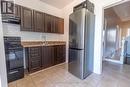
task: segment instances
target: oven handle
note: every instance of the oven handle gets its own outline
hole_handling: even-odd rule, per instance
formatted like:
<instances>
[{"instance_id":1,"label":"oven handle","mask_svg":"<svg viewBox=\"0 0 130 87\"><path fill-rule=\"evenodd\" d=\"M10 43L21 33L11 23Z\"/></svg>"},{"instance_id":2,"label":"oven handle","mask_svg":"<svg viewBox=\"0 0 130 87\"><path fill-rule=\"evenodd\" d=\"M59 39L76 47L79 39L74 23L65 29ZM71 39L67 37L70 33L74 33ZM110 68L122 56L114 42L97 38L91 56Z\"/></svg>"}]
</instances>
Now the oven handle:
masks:
<instances>
[{"instance_id":1,"label":"oven handle","mask_svg":"<svg viewBox=\"0 0 130 87\"><path fill-rule=\"evenodd\" d=\"M11 71L13 72L9 72L9 74L12 74L20 72L18 71Z\"/></svg>"}]
</instances>

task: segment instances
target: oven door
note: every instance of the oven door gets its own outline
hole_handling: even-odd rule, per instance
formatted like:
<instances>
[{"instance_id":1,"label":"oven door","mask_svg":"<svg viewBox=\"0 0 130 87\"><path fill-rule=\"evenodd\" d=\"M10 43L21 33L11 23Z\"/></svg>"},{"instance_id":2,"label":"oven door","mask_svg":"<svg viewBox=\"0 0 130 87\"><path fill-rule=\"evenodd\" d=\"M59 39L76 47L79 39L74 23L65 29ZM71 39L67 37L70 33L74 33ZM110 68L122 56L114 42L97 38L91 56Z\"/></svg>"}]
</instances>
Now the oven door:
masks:
<instances>
[{"instance_id":1,"label":"oven door","mask_svg":"<svg viewBox=\"0 0 130 87\"><path fill-rule=\"evenodd\" d=\"M6 51L6 57L7 59L6 58L7 66L8 71L9 70L18 68L23 67L23 49L11 49L10 51L9 49L7 53Z\"/></svg>"}]
</instances>

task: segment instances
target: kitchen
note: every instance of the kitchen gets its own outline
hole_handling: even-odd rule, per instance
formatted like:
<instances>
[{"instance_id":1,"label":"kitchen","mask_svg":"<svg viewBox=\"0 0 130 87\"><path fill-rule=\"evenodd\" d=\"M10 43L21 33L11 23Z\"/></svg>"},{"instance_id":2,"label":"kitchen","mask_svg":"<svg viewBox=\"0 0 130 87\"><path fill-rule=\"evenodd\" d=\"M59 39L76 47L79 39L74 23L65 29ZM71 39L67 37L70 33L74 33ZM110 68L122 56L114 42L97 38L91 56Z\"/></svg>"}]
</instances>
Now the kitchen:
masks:
<instances>
[{"instance_id":1,"label":"kitchen","mask_svg":"<svg viewBox=\"0 0 130 87\"><path fill-rule=\"evenodd\" d=\"M23 1L23 2L19 0L16 0L16 4L18 3L19 5L34 9L34 6L35 8L35 9L39 11L41 8L42 7L45 8L46 8L46 10L42 12L49 11L46 13L50 13L55 15L56 16L61 17L61 15L63 15L65 24L64 25L64 34L62 35L57 35L53 34L55 35L45 34L45 35L47 40L52 41L65 41L65 44L68 49L68 16L68 14L69 16L72 11L72 9L68 10L68 8L70 8L69 6L65 8L64 9L64 13L61 12L61 10L58 10L55 8L52 9L55 11L51 12L53 11L49 9L48 11L47 9L50 7L46 7L49 5L44 5L44 6L40 4L42 2L39 2L38 7L39 5L40 7L41 5L40 9L36 6L35 5L35 3L38 3L37 1L34 0L33 5L31 2L27 1ZM98 48L102 47L101 46L100 42L99 42L101 39L101 34L100 36L101 31L102 30L100 30L102 26L99 25L102 25L102 19L101 21L102 17L101 19L102 13L101 15L102 10L98 8L102 8L101 6L96 4L95 8L96 10L95 9L96 19L96 23L95 21L96 25L95 23L97 29L95 31L96 33L95 38L96 36L95 43L97 42L100 44L95 44L96 48L95 47L94 63L94 72L100 74L101 74L101 62L103 62L98 60L100 60L101 56L101 54L100 53L96 53L97 51L99 52L102 50ZM34 34L33 32L32 34L24 32L25 36L29 37L24 40L26 41L27 40L38 40L42 38L45 40L44 37L45 39L44 35L43 37L41 32L41 34L37 33ZM71 4L69 5L72 6L71 8L78 4L80 4L78 3L82 1L76 1ZM66 54L67 57L68 55L68 50L67 48L66 51L67 56ZM21 33L17 35L19 35L21 34L21 37L22 35L24 39L24 37L22 33ZM68 61L67 59L69 58L66 58L66 62ZM15 33L14 31L10 33ZM30 37L33 37L33 39L31 38ZM98 2L93 2L96 3ZM110 3L112 2L107 2ZM97 59L98 61L96 61ZM55 39L52 39L53 38Z\"/></svg>"},{"instance_id":2,"label":"kitchen","mask_svg":"<svg viewBox=\"0 0 130 87\"><path fill-rule=\"evenodd\" d=\"M25 7L16 4L10 3L12 2L3 1L2 4L2 20L4 37L5 47L6 61L8 76L8 82L11 82L18 79L22 77L24 77L24 69L29 73L50 67L61 63L65 62L66 48L66 42L64 41L59 40L55 38L54 38L54 42L53 40L48 40L48 37L45 36L51 36L51 34L52 34L56 35L52 37L63 37L62 36L63 33L64 35L64 20L61 18L45 13L38 11ZM37 38L35 39L37 40L33 40L29 39L28 41L23 40L26 39L29 37L33 39ZM14 11L14 13L12 9L12 15L11 12L11 7L15 6ZM29 32L31 36L25 36L28 35ZM50 33L50 35L48 35L45 33ZM33 33L33 38L32 35L32 31ZM36 38L35 35L35 31L36 33ZM21 42L21 38L23 39ZM11 6L10 7L10 8L7 7ZM5 10L6 8L7 10L7 11ZM21 36L19 35L22 34ZM24 48L24 52L23 50Z\"/></svg>"},{"instance_id":3,"label":"kitchen","mask_svg":"<svg viewBox=\"0 0 130 87\"><path fill-rule=\"evenodd\" d=\"M64 19L53 15L48 14L44 12L38 11L34 9L28 8L27 7L16 4L11 3L6 1L3 1L2 4L2 19L4 39L5 49L7 72L8 82L10 82L15 81L19 79L24 78L24 72L31 74L34 72L42 70L56 65L64 63L66 59L66 41L59 40L59 36L62 40L62 37L64 33ZM50 38L52 39L52 37L47 38L52 35L54 34L53 39L54 40L47 40ZM93 4L92 6L93 8L90 8L91 11L94 12L94 6ZM88 74L86 70L86 76L80 78L84 79L89 73ZM10 9L10 8L14 6L14 9ZM25 49L23 50L22 51L22 46ZM72 50L70 53L72 52L73 55L73 49L70 50ZM30 34L30 36L26 36L29 34ZM72 72L71 68L70 71ZM77 9L77 7L74 8ZM56 38L57 36L58 38L58 39ZM36 39L36 40L33 39L37 38ZM37 39L41 38L40 39L40 40ZM30 39L32 38L33 40ZM71 64L70 67L72 66ZM12 15L11 13L12 11ZM32 35L33 33L33 37ZM36 38L35 36L36 34Z\"/></svg>"}]
</instances>

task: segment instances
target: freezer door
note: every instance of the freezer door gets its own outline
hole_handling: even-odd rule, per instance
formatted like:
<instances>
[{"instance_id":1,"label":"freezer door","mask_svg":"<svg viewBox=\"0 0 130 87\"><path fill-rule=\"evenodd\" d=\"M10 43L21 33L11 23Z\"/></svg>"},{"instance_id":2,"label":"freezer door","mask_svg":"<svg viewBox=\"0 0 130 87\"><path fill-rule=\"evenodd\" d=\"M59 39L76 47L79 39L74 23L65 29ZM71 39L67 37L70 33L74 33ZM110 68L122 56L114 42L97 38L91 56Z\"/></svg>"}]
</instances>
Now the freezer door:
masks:
<instances>
[{"instance_id":1,"label":"freezer door","mask_svg":"<svg viewBox=\"0 0 130 87\"><path fill-rule=\"evenodd\" d=\"M80 9L82 10L79 10L70 15L69 20L69 48L82 49L84 49L84 36L85 22L85 9Z\"/></svg>"},{"instance_id":2,"label":"freezer door","mask_svg":"<svg viewBox=\"0 0 130 87\"><path fill-rule=\"evenodd\" d=\"M69 49L69 60L68 71L72 74L81 79L83 79L83 64L84 54L84 50L81 50Z\"/></svg>"}]
</instances>

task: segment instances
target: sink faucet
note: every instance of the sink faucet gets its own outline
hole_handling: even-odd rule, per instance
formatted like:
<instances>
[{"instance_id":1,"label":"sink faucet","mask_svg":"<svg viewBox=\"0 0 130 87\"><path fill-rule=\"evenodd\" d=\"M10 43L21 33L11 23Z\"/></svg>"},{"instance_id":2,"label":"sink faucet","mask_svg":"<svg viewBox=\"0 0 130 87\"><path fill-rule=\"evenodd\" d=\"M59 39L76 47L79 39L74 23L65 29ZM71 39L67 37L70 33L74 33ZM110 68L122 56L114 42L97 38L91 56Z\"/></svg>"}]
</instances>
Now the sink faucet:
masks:
<instances>
[{"instance_id":1,"label":"sink faucet","mask_svg":"<svg viewBox=\"0 0 130 87\"><path fill-rule=\"evenodd\" d=\"M43 44L47 45L45 44L47 44L46 40L46 36L44 34L43 36L43 32L41 36L42 42L45 42Z\"/></svg>"}]
</instances>

